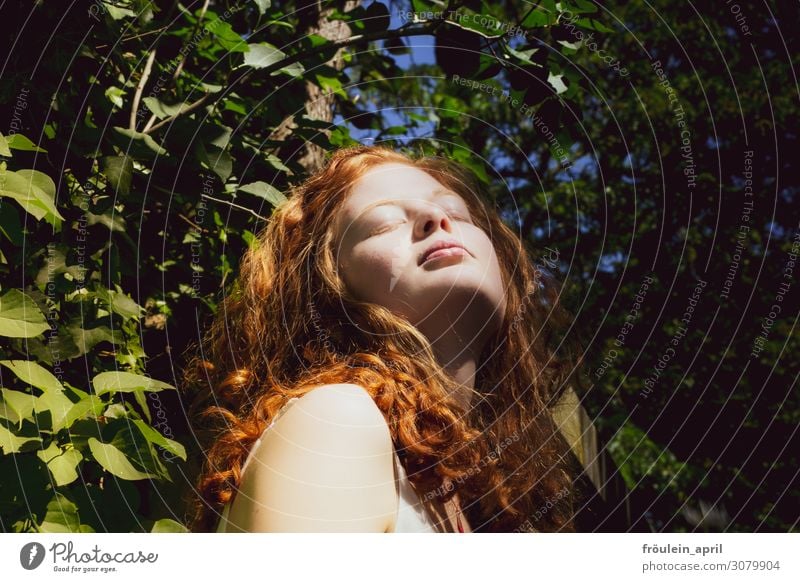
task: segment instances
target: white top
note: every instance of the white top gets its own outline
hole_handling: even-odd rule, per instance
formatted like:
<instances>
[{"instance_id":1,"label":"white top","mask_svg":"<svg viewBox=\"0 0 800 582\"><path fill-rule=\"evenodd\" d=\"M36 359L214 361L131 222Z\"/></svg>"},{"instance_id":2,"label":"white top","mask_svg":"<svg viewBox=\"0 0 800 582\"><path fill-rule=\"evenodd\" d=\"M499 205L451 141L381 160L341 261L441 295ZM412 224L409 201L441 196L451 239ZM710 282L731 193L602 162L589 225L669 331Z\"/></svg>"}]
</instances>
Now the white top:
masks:
<instances>
[{"instance_id":1,"label":"white top","mask_svg":"<svg viewBox=\"0 0 800 582\"><path fill-rule=\"evenodd\" d=\"M391 533L437 533L438 531L433 520L421 502L400 461L396 451L393 455L396 472L395 479L400 482L398 488L399 492L395 526ZM262 441L264 434L288 409L291 403L299 399L297 396L288 400L259 438L254 443L242 468L242 477L255 451ZM225 504L216 532L226 534L227 520L232 500Z\"/></svg>"}]
</instances>

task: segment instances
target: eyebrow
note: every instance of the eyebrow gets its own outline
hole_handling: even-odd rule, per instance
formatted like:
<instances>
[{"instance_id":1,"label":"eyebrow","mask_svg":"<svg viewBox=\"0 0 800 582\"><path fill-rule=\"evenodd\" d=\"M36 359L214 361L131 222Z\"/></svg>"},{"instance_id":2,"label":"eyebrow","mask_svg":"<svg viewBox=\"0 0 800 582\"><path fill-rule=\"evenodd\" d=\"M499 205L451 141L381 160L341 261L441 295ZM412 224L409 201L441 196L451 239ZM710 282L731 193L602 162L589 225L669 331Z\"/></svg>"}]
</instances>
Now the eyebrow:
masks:
<instances>
[{"instance_id":1,"label":"eyebrow","mask_svg":"<svg viewBox=\"0 0 800 582\"><path fill-rule=\"evenodd\" d=\"M399 200L394 200L384 199L371 203L361 210L356 220L360 220L363 215L374 208L386 205L397 205ZM439 188L433 191L432 194L435 197L450 196L458 198L463 200L461 196L451 190Z\"/></svg>"}]
</instances>

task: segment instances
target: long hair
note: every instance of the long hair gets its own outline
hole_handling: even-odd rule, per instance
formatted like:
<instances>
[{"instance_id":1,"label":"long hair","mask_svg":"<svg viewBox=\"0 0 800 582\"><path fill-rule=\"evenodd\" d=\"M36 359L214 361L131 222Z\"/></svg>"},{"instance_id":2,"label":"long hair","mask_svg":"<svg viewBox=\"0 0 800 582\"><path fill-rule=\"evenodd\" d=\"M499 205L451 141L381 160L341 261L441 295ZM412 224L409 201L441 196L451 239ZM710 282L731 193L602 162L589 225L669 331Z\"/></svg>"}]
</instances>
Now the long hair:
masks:
<instances>
[{"instance_id":1,"label":"long hair","mask_svg":"<svg viewBox=\"0 0 800 582\"><path fill-rule=\"evenodd\" d=\"M560 395L575 363L550 346L554 333L568 321L553 280L537 267L534 254L502 220L471 172L442 156L412 157L382 146L357 146L334 151L323 169L292 189L286 202L277 207L242 259L240 275L184 370L184 386L196 394L189 413L204 456L187 518L190 531L213 531L223 507L237 490L248 451L287 400L327 383L354 383L366 389L386 419L398 456L420 497L447 501L456 493L474 531L573 531L575 462L549 411ZM354 183L372 167L395 161L421 169L465 199L477 224L493 241L507 295L506 315L497 333L488 341L479 358L472 405L465 411L449 396L457 386L436 360L429 340L406 319L377 304L359 301L349 292L337 272L331 222Z\"/></svg>"}]
</instances>

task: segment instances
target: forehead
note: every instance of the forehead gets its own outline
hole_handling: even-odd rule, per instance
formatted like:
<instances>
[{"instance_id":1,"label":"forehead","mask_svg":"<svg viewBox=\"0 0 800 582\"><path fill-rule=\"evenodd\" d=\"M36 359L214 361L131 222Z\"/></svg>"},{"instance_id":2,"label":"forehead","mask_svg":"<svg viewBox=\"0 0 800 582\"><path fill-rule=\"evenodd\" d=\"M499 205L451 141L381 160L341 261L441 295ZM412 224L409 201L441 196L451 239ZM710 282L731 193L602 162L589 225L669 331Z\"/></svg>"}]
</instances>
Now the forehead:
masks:
<instances>
[{"instance_id":1,"label":"forehead","mask_svg":"<svg viewBox=\"0 0 800 582\"><path fill-rule=\"evenodd\" d=\"M342 212L343 218L354 219L366 207L375 202L383 200L421 200L432 201L437 197L448 194L454 194L432 176L424 171L409 165L398 163L386 163L374 167L367 171L354 185L342 206Z\"/></svg>"}]
</instances>

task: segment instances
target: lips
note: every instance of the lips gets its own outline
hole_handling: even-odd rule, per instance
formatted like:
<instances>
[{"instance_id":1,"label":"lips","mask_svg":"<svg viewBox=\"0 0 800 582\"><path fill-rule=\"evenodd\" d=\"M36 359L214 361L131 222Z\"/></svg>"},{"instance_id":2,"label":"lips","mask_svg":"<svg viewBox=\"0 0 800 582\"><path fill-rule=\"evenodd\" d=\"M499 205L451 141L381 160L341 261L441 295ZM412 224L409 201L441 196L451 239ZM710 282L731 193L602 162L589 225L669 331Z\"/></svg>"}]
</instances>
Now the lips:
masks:
<instances>
[{"instance_id":1,"label":"lips","mask_svg":"<svg viewBox=\"0 0 800 582\"><path fill-rule=\"evenodd\" d=\"M437 241L427 248L421 255L419 259L418 265L422 265L428 258L433 253L440 250L452 248L458 248L463 250L468 253L464 246L454 239L448 239L450 240Z\"/></svg>"}]
</instances>

